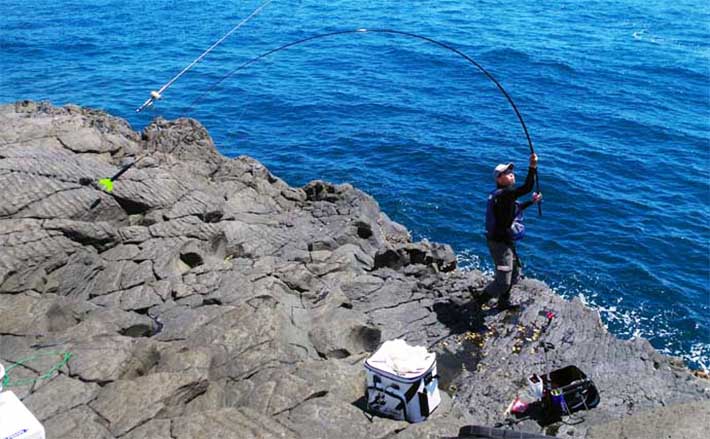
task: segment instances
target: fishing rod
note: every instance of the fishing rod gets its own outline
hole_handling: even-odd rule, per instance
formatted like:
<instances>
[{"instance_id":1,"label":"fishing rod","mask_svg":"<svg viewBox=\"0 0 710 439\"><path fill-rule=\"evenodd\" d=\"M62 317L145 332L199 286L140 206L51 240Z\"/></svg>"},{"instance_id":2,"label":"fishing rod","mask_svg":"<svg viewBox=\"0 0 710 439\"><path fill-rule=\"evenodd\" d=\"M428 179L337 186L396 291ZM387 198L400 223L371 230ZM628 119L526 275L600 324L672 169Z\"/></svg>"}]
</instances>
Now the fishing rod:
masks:
<instances>
[{"instance_id":1,"label":"fishing rod","mask_svg":"<svg viewBox=\"0 0 710 439\"><path fill-rule=\"evenodd\" d=\"M154 102L162 98L163 93L177 81L182 76L203 59L209 53L243 25L256 15L273 0L266 0L248 16L235 26L228 32L200 55L181 71L171 79L158 90L151 91L150 96L141 106L136 109L136 112L140 112L147 107L152 106Z\"/></svg>"},{"instance_id":2,"label":"fishing rod","mask_svg":"<svg viewBox=\"0 0 710 439\"><path fill-rule=\"evenodd\" d=\"M114 182L118 180L122 175L149 155L146 153L134 160L134 161L123 166L112 176L100 179L95 183L99 188L105 192L111 194L113 191ZM82 178L78 181L83 185L90 185L94 183L90 178ZM101 198L97 198L89 207L89 211L91 211L101 203Z\"/></svg>"},{"instance_id":3,"label":"fishing rod","mask_svg":"<svg viewBox=\"0 0 710 439\"><path fill-rule=\"evenodd\" d=\"M315 35L284 44L280 46L265 52L251 59L246 61L233 70L229 72L221 78L208 89L193 100L187 109L185 113L191 112L198 102L229 78L235 74L262 59L272 54L291 47L315 40L347 34L366 33L370 33L389 34L410 37L424 41L450 51L461 57L474 66L480 71L492 82L493 82L501 93L506 99L514 111L518 119L526 137L531 154L535 154L534 147L526 125L521 113L512 98L499 81L487 70L472 58L458 49L440 41L424 36L408 32L400 31L389 29L364 29L360 29L336 31ZM541 193L537 169L535 169L536 192ZM542 215L541 203L537 203L539 215Z\"/></svg>"}]
</instances>

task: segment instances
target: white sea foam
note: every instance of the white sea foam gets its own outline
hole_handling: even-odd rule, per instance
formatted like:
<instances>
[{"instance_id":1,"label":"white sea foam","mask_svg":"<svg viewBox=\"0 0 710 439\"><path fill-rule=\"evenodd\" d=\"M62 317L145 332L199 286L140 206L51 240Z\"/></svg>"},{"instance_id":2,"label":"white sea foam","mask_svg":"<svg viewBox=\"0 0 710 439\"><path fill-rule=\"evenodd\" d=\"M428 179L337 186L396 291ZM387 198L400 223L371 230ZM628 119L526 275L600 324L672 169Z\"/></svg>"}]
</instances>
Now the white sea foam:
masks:
<instances>
[{"instance_id":1,"label":"white sea foam","mask_svg":"<svg viewBox=\"0 0 710 439\"><path fill-rule=\"evenodd\" d=\"M706 372L710 372L710 343L697 343L691 346L689 354L687 355L689 360L693 361L696 364Z\"/></svg>"},{"instance_id":2,"label":"white sea foam","mask_svg":"<svg viewBox=\"0 0 710 439\"><path fill-rule=\"evenodd\" d=\"M639 41L661 46L674 48L674 49L698 53L704 56L707 56L707 46L699 42L695 43L672 38L662 37L658 35L648 32L648 29L643 28L643 29L635 31L632 34L633 39Z\"/></svg>"},{"instance_id":3,"label":"white sea foam","mask_svg":"<svg viewBox=\"0 0 710 439\"><path fill-rule=\"evenodd\" d=\"M710 370L710 343L695 343L687 350L680 350L678 340L683 336L679 329L673 327L665 314L646 309L644 301L632 307L626 307L621 296L615 300L616 304L606 304L600 299L598 294L587 289L575 289L571 290L562 285L552 288L555 292L568 299L572 297L578 297L583 304L598 311L601 317L604 327L621 339L634 339L642 337L648 339L663 340L666 346L657 348L661 353L681 358L688 364L695 368L699 368L705 371Z\"/></svg>"},{"instance_id":4,"label":"white sea foam","mask_svg":"<svg viewBox=\"0 0 710 439\"><path fill-rule=\"evenodd\" d=\"M654 36L646 33L646 29L641 29L643 30L636 31L632 33L633 38L637 40L659 45L663 43L663 39Z\"/></svg>"},{"instance_id":5,"label":"white sea foam","mask_svg":"<svg viewBox=\"0 0 710 439\"><path fill-rule=\"evenodd\" d=\"M481 270L484 274L493 275L492 270L482 262L481 257L477 254L470 250L465 250L456 254L457 261L457 265L460 269L465 271L476 270Z\"/></svg>"}]
</instances>

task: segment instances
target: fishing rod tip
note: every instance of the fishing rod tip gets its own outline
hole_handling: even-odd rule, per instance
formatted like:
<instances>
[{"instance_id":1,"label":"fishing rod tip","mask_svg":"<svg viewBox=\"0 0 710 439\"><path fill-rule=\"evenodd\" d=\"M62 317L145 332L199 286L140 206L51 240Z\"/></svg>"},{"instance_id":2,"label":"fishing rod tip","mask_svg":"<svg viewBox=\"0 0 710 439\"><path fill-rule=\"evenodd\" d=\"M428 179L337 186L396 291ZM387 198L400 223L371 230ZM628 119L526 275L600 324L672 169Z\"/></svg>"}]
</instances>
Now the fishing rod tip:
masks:
<instances>
[{"instance_id":1,"label":"fishing rod tip","mask_svg":"<svg viewBox=\"0 0 710 439\"><path fill-rule=\"evenodd\" d=\"M150 107L157 101L163 98L160 92L155 90L150 92L150 96L141 106L136 109L136 112L140 112L144 109L148 107Z\"/></svg>"}]
</instances>

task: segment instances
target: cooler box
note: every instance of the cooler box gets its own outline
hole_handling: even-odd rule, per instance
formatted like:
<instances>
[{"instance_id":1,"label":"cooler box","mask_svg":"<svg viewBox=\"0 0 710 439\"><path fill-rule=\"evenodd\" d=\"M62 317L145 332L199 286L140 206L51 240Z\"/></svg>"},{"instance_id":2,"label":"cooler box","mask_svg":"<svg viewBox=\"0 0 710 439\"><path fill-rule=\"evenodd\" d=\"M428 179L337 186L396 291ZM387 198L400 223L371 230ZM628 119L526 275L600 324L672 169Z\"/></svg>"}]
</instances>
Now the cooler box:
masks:
<instances>
[{"instance_id":1,"label":"cooler box","mask_svg":"<svg viewBox=\"0 0 710 439\"><path fill-rule=\"evenodd\" d=\"M45 432L43 427L39 422L17 397L12 391L7 391L0 394L0 439L45 439Z\"/></svg>"},{"instance_id":2,"label":"cooler box","mask_svg":"<svg viewBox=\"0 0 710 439\"><path fill-rule=\"evenodd\" d=\"M425 348L409 346L402 340L392 340L384 343L364 364L367 377L367 398L368 410L377 414L399 420L406 420L413 423L420 422L426 419L439 405L441 400L438 387L438 379L435 353L427 352Z\"/></svg>"}]
</instances>

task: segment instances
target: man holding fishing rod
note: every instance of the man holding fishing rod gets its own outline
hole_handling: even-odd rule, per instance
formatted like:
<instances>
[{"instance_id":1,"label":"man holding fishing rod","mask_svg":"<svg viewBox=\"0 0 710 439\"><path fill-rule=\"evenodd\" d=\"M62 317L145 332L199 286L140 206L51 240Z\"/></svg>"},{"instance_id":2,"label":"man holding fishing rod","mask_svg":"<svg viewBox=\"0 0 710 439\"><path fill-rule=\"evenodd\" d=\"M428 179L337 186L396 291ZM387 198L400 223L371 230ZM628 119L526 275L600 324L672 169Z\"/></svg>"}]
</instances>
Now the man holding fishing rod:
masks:
<instances>
[{"instance_id":1,"label":"man holding fishing rod","mask_svg":"<svg viewBox=\"0 0 710 439\"><path fill-rule=\"evenodd\" d=\"M528 173L523 185L516 188L515 184L514 163L498 164L494 170L494 177L496 184L496 189L489 193L486 212L486 235L488 247L495 266L495 273L494 280L486 286L483 295L483 299L494 297L498 298L497 309L502 310L514 308L510 301L510 294L512 287L520 279L522 266L516 251L516 241L522 239L525 233L525 227L523 223L523 210L542 199L542 193L533 193L532 200L521 203L516 199L532 191L537 170L538 156L533 152L530 156Z\"/></svg>"}]
</instances>

